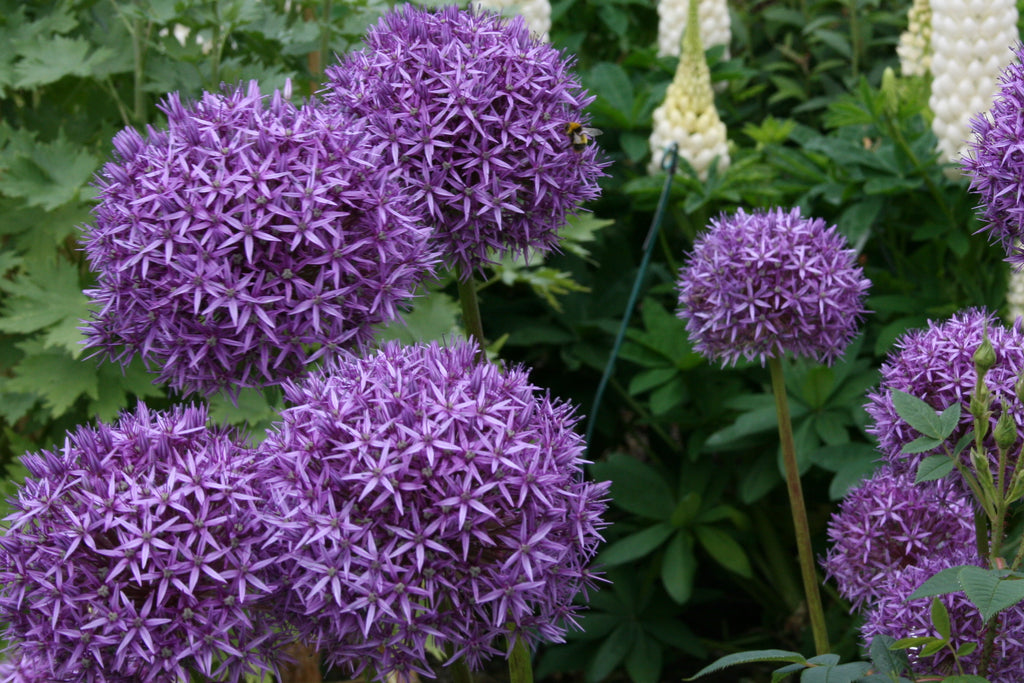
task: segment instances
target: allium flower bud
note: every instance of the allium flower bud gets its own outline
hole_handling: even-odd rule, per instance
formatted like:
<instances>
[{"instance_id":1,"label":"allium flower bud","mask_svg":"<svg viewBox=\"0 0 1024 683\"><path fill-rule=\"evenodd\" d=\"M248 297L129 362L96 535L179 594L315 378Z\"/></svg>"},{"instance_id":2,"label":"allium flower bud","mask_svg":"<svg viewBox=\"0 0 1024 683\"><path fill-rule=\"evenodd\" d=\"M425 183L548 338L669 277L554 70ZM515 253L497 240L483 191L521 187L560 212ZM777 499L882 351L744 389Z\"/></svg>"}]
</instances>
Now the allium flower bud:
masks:
<instances>
[{"instance_id":1,"label":"allium flower bud","mask_svg":"<svg viewBox=\"0 0 1024 683\"><path fill-rule=\"evenodd\" d=\"M473 0L472 5L475 10L488 10L497 11L505 14L510 11L522 17L526 25L534 36L544 42L548 42L551 25L551 7L550 0Z\"/></svg>"},{"instance_id":2,"label":"allium flower bud","mask_svg":"<svg viewBox=\"0 0 1024 683\"><path fill-rule=\"evenodd\" d=\"M177 390L212 393L220 389L277 384L304 371L307 362L370 339L373 325L393 319L437 258L427 247L428 231L413 219L409 202L370 146L362 123L331 115L312 104L297 110L278 93L268 100L254 83L225 94L206 94L195 104L184 104L173 94L160 105L169 118L167 131L149 129L147 139L131 128L114 137L116 156L99 177L100 202L95 211L95 224L82 237L91 266L99 274L96 288L86 292L100 308L85 330L89 346L126 365L136 354Z\"/></svg>"},{"instance_id":3,"label":"allium flower bud","mask_svg":"<svg viewBox=\"0 0 1024 683\"><path fill-rule=\"evenodd\" d=\"M918 563L890 571L879 578L886 586L874 605L866 611L861 633L868 647L876 635L885 635L895 639L920 636L938 637L930 615L931 597L908 599L925 581L943 569L964 565L987 567L987 563L977 557L976 550L967 544L957 549L950 546L943 552L922 556ZM978 610L962 592L939 596L949 614L951 629L951 648L943 648L932 656L920 656L918 647L908 651L912 672L917 676L946 676L959 673L962 665L964 675L979 675L986 629ZM1024 640L1020 635L1024 630L1024 603L1018 603L1001 612L997 620L998 630L994 642L994 650L985 680L991 683L1020 683L1024 678ZM979 645L972 653L959 657L959 667L951 652L968 642Z\"/></svg>"},{"instance_id":4,"label":"allium flower bud","mask_svg":"<svg viewBox=\"0 0 1024 683\"><path fill-rule=\"evenodd\" d=\"M1024 264L1024 251L1021 241L1024 236L1024 220L1019 197L1024 193L1024 152L1020 146L1024 134L1024 45L1017 44L1012 48L1016 59L1000 73L998 94L989 110L988 103L971 121L973 137L962 163L971 180L971 188L980 198L985 231L991 240L1000 242L1007 254L1007 260L1019 270Z\"/></svg>"},{"instance_id":5,"label":"allium flower bud","mask_svg":"<svg viewBox=\"0 0 1024 683\"><path fill-rule=\"evenodd\" d=\"M592 100L571 71L571 59L531 35L523 20L448 7L435 12L404 6L384 16L365 36L366 49L350 53L339 65L328 68L327 101L336 108L367 121L367 132L409 185L415 202L434 229L433 238L449 266L458 268L463 278L508 253L546 252L558 246L558 232L583 203L600 195L597 180L604 172L592 134L584 131L589 120L583 110Z\"/></svg>"},{"instance_id":6,"label":"allium flower bud","mask_svg":"<svg viewBox=\"0 0 1024 683\"><path fill-rule=\"evenodd\" d=\"M583 438L572 429L577 420L571 405L554 401L530 382L524 369L504 370L477 359L474 345L402 347L392 342L367 358L348 357L299 383L286 385L286 398L291 404L259 450L276 473L267 479L267 498L278 512L264 515L265 523L281 530L278 544L272 547L289 590L284 612L304 640L320 646L329 662L358 671L369 663L378 677L393 671L429 671L425 650L427 638L475 666L484 658L504 652L504 637L559 641L579 608L572 599L595 579L588 568L600 539L607 484L582 481Z\"/></svg>"},{"instance_id":7,"label":"allium flower bud","mask_svg":"<svg viewBox=\"0 0 1024 683\"><path fill-rule=\"evenodd\" d=\"M1018 429L1013 416L1010 412L1002 412L999 416L995 427L993 430L993 436L996 446L1005 451L1010 450L1019 439Z\"/></svg>"},{"instance_id":8,"label":"allium flower bud","mask_svg":"<svg viewBox=\"0 0 1024 683\"><path fill-rule=\"evenodd\" d=\"M1024 334L1018 326L1007 328L998 323L994 315L983 309L966 309L943 321L930 321L926 330L912 330L900 337L881 368L882 380L878 389L868 394L866 409L871 419L866 430L876 438L884 458L898 470L916 471L917 465L924 457L946 452L941 447L919 454L906 455L901 453L902 447L921 435L899 417L892 402L892 391L899 390L920 398L940 412L956 402L962 405L960 424L946 442L950 450L973 426L971 403L977 377L973 358L986 332L995 353L995 363L985 375L985 389L991 396L989 429L994 428L998 414L1010 412L1018 424L1024 424L1024 404L1016 399L1014 387L1024 366ZM993 459L995 450L991 437L984 442ZM967 450L960 456L969 465Z\"/></svg>"},{"instance_id":9,"label":"allium flower bud","mask_svg":"<svg viewBox=\"0 0 1024 683\"><path fill-rule=\"evenodd\" d=\"M949 553L963 547L974 547L976 538L971 500L946 480L915 484L914 472L895 473L888 465L848 493L829 522L828 535L832 545L822 564L830 579L835 581L842 596L851 601L854 610L873 603L888 591L887 577L893 572L919 563L932 555Z\"/></svg>"},{"instance_id":10,"label":"allium flower bud","mask_svg":"<svg viewBox=\"0 0 1024 683\"><path fill-rule=\"evenodd\" d=\"M669 86L665 101L654 110L652 134L649 139L652 155L647 171L652 174L660 171L666 148L674 142L679 144L679 155L688 161L701 179L705 180L712 161L717 158L719 171L724 171L729 164L728 145L725 126L719 117L715 107L710 75L696 22L689 23L683 39L683 49L673 82ZM690 15L695 17L697 0L690 0Z\"/></svg>"},{"instance_id":11,"label":"allium flower bud","mask_svg":"<svg viewBox=\"0 0 1024 683\"><path fill-rule=\"evenodd\" d=\"M134 413L124 413L114 426L81 427L68 435L62 450L24 456L29 475L13 502L8 531L0 539L0 621L8 624L4 637L12 642L29 668L45 667L45 681L124 682L159 683L188 680L194 671L217 681L241 682L247 674L266 669L280 644L277 625L267 620L265 605L274 586L267 581L268 564L277 561L261 552L268 533L258 520L262 503L252 488L262 465L232 432L209 430L204 407L177 408L167 413L151 412L141 403Z\"/></svg>"},{"instance_id":12,"label":"allium flower bud","mask_svg":"<svg viewBox=\"0 0 1024 683\"><path fill-rule=\"evenodd\" d=\"M658 56L679 56L689 14L689 0L659 0L658 5L659 24L658 41ZM727 52L731 39L731 23L727 0L699 0L698 14L699 32L701 44L705 50L717 45L725 45Z\"/></svg>"},{"instance_id":13,"label":"allium flower bud","mask_svg":"<svg viewBox=\"0 0 1024 683\"><path fill-rule=\"evenodd\" d=\"M988 335L983 332L982 340L972 356L972 361L974 365L976 374L983 377L995 364L997 360L996 354Z\"/></svg>"},{"instance_id":14,"label":"allium flower bud","mask_svg":"<svg viewBox=\"0 0 1024 683\"><path fill-rule=\"evenodd\" d=\"M914 0L908 12L908 28L901 35L896 50L900 60L901 72L903 76L925 76L930 73L932 52L931 41L932 32L931 21L932 14L929 0Z\"/></svg>"},{"instance_id":15,"label":"allium flower bud","mask_svg":"<svg viewBox=\"0 0 1024 683\"><path fill-rule=\"evenodd\" d=\"M967 145L971 127L971 118L989 109L996 91L999 72L1011 59L1009 47L1019 41L1017 26L1018 13L1015 0L931 0L932 18L932 90L929 104L934 116L932 127L937 138L940 157L945 162L958 162Z\"/></svg>"},{"instance_id":16,"label":"allium flower bud","mask_svg":"<svg viewBox=\"0 0 1024 683\"><path fill-rule=\"evenodd\" d=\"M778 208L746 214L743 210L714 219L707 230L696 237L693 250L679 274L679 317L687 322L687 330L696 350L711 359L721 359L723 364L734 363L744 356L747 360L777 358L788 352L829 363L840 357L855 334L864 313L863 299L870 284L855 260L855 255L835 226L827 227L823 220L803 217L798 208L788 211Z\"/></svg>"}]
</instances>

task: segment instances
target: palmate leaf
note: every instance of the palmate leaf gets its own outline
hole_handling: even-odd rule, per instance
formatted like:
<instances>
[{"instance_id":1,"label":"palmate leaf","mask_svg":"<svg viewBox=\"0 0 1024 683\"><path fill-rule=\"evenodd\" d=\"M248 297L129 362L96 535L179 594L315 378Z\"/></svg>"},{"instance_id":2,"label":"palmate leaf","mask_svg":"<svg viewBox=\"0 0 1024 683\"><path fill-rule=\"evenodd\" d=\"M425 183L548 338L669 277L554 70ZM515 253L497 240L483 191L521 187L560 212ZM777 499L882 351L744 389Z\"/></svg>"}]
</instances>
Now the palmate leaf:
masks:
<instances>
[{"instance_id":1,"label":"palmate leaf","mask_svg":"<svg viewBox=\"0 0 1024 683\"><path fill-rule=\"evenodd\" d=\"M989 570L973 566L966 566L961 568L958 576L960 585L965 594L978 609L984 622L987 621L997 613L1024 600L1024 580L1018 577L1009 577L1004 570Z\"/></svg>"},{"instance_id":2,"label":"palmate leaf","mask_svg":"<svg viewBox=\"0 0 1024 683\"><path fill-rule=\"evenodd\" d=\"M50 143L34 143L30 149L8 160L6 172L0 176L0 192L8 196L21 198L29 207L37 206L50 211L79 198L84 194L83 187L89 183L100 164L100 160L78 145L68 141L62 132Z\"/></svg>"},{"instance_id":3,"label":"palmate leaf","mask_svg":"<svg viewBox=\"0 0 1024 683\"><path fill-rule=\"evenodd\" d=\"M61 36L41 36L31 43L22 45L20 50L22 59L14 65L15 86L19 88L35 88L55 82L67 76L87 77L92 75L97 66L114 56L114 51L105 47L96 48L86 39Z\"/></svg>"},{"instance_id":4,"label":"palmate leaf","mask_svg":"<svg viewBox=\"0 0 1024 683\"><path fill-rule=\"evenodd\" d=\"M15 279L0 281L0 289L8 295L0 312L0 331L9 333L26 334L48 329L45 345L62 347L75 357L81 354L81 333L76 330L81 320L88 317L88 300L83 293L79 284L77 267L62 260L55 260Z\"/></svg>"},{"instance_id":5,"label":"palmate leaf","mask_svg":"<svg viewBox=\"0 0 1024 683\"><path fill-rule=\"evenodd\" d=\"M14 394L31 394L42 400L44 406L54 418L62 416L80 396L86 395L93 399L99 399L97 368L93 364L80 362L61 350L43 350L40 343L28 342L20 345L27 355L13 368L14 375L5 382L4 389Z\"/></svg>"}]
</instances>

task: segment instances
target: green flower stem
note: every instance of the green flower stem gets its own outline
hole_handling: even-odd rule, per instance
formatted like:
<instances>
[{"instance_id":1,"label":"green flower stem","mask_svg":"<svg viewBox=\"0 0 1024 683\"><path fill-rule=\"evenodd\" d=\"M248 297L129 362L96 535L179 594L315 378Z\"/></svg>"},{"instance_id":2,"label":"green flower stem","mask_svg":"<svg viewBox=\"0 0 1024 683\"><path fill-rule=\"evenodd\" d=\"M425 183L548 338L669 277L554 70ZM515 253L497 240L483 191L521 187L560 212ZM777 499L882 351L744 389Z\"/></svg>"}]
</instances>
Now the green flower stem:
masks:
<instances>
[{"instance_id":1,"label":"green flower stem","mask_svg":"<svg viewBox=\"0 0 1024 683\"><path fill-rule=\"evenodd\" d=\"M523 638L518 637L511 649L508 661L509 661L510 683L533 683L534 681L530 652Z\"/></svg>"},{"instance_id":2,"label":"green flower stem","mask_svg":"<svg viewBox=\"0 0 1024 683\"><path fill-rule=\"evenodd\" d=\"M323 74L330 56L331 28L332 0L324 0L320 41L319 54L318 73Z\"/></svg>"},{"instance_id":3,"label":"green flower stem","mask_svg":"<svg viewBox=\"0 0 1024 683\"><path fill-rule=\"evenodd\" d=\"M814 563L809 527L796 458L795 446L785 386L783 369L780 358L770 358L769 365L778 418L778 424L786 475L787 485L797 544L798 556L814 641L817 655L829 653L827 631Z\"/></svg>"},{"instance_id":4,"label":"green flower stem","mask_svg":"<svg viewBox=\"0 0 1024 683\"><path fill-rule=\"evenodd\" d=\"M482 326L482 322L477 295L477 284L472 274L464 278L464 273L460 270L458 279L458 291L463 317L463 322L467 333L470 339L478 343L478 357L485 357L485 339Z\"/></svg>"}]
</instances>

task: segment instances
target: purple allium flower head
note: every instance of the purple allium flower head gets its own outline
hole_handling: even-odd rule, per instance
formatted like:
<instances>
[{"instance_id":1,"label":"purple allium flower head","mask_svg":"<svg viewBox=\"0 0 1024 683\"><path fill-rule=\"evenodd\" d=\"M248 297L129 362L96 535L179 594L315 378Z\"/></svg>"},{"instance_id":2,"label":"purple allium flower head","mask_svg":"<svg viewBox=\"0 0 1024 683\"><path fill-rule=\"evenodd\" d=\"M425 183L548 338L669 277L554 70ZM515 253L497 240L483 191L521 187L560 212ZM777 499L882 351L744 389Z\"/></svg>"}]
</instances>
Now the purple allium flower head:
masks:
<instances>
[{"instance_id":1,"label":"purple allium flower head","mask_svg":"<svg viewBox=\"0 0 1024 683\"><path fill-rule=\"evenodd\" d=\"M6 654L10 658L0 661L0 683L52 683L49 670L44 661L29 659L20 655L20 653L15 652Z\"/></svg>"},{"instance_id":2,"label":"purple allium flower head","mask_svg":"<svg viewBox=\"0 0 1024 683\"><path fill-rule=\"evenodd\" d=\"M578 610L572 599L595 580L588 567L600 539L607 484L582 481L583 439L572 429L578 418L570 405L553 400L529 382L527 371L475 361L476 347L464 343L450 348L388 344L368 358L348 357L300 382L285 385L289 407L259 449L278 474L267 478L267 498L280 512L265 522L281 530L276 551L291 598L284 611L305 641L318 645L331 663L358 671L369 662L377 675L409 669L429 673L425 650L427 636L473 665L503 650L504 636L559 641Z\"/></svg>"},{"instance_id":3,"label":"purple allium flower head","mask_svg":"<svg viewBox=\"0 0 1024 683\"><path fill-rule=\"evenodd\" d=\"M327 103L365 118L386 160L400 167L419 205L424 207L447 265L457 267L466 279L478 268L509 252L547 251L558 246L558 232L581 203L599 196L598 180L607 164L599 160L597 146L573 139L569 125L585 126L589 119L582 110L594 99L583 90L571 70L572 60L532 35L520 16L508 20L487 12L446 7L435 12L405 6L386 15L365 36L366 49L349 54L341 64L328 68Z\"/></svg>"},{"instance_id":4,"label":"purple allium flower head","mask_svg":"<svg viewBox=\"0 0 1024 683\"><path fill-rule=\"evenodd\" d=\"M948 480L916 483L912 472L896 473L886 465L848 493L828 525L828 535L832 545L822 564L828 574L838 585L840 594L851 602L855 610L865 603L871 604L888 590L887 581L892 572L917 563L925 557L975 545L974 513L970 500Z\"/></svg>"},{"instance_id":5,"label":"purple allium flower head","mask_svg":"<svg viewBox=\"0 0 1024 683\"><path fill-rule=\"evenodd\" d=\"M233 433L208 429L206 408L186 407L164 413L150 411L141 403L134 413L123 413L116 424L81 427L68 435L62 450L28 455L23 460L30 474L12 502L9 531L0 538L0 621L9 624L4 635L28 662L45 663L47 681L169 683L189 679L189 672L200 672L219 681L242 681L245 673L268 669L270 658L279 646L264 603L274 587L267 580L269 559L261 552L268 534L259 522L260 498L252 492L261 464Z\"/></svg>"},{"instance_id":6,"label":"purple allium flower head","mask_svg":"<svg viewBox=\"0 0 1024 683\"><path fill-rule=\"evenodd\" d=\"M939 636L932 624L930 613L931 597L907 600L927 579L946 568L965 565L986 566L971 545L956 550L952 549L929 556L922 556L917 564L894 570L885 579L885 586L873 607L865 612L861 633L868 647L876 635L886 635L896 639L918 636ZM999 629L994 641L995 647L986 680L992 683L1020 683L1024 678L1024 604L1019 603L998 614ZM971 641L979 646L974 652L959 658L966 674L978 674L986 629L980 614L963 593L944 594L940 599L949 612L951 627L951 641L954 649ZM947 647L932 656L920 657L914 649L910 650L911 667L915 674L922 676L931 674L950 675L958 672L952 654Z\"/></svg>"},{"instance_id":7,"label":"purple allium flower head","mask_svg":"<svg viewBox=\"0 0 1024 683\"><path fill-rule=\"evenodd\" d=\"M946 442L951 449L973 426L973 418L969 410L970 398L977 380L972 356L982 343L985 329L996 356L996 362L986 375L986 384L992 395L992 428L1003 410L1012 410L1023 439L1024 407L1016 396L1014 386L1024 365L1024 336L1018 324L1008 329L1001 325L993 314L983 309L971 308L960 311L944 322L929 321L927 329L912 330L900 337L881 368L882 379L878 389L868 394L869 403L865 407L871 419L865 431L875 436L885 459L898 469L916 472L917 464L925 457L945 452L942 447L916 454L902 454L901 449L921 435L899 417L892 402L892 390L899 390L922 399L940 412L956 402L962 405L960 424ZM997 451L990 435L987 441L994 458ZM966 448L962 455L966 465L970 461Z\"/></svg>"},{"instance_id":8,"label":"purple allium flower head","mask_svg":"<svg viewBox=\"0 0 1024 683\"><path fill-rule=\"evenodd\" d=\"M971 123L973 136L961 165L971 178L971 189L981 197L982 218L987 223L983 229L993 241L1000 241L1007 254L1007 260L1019 268L1024 265L1024 250L1019 242L1024 238L1024 204L1021 200L1024 189L1024 63L1024 45L1018 44L1013 49L1016 59L1003 70L1000 76L1000 87L990 109L973 117Z\"/></svg>"},{"instance_id":9,"label":"purple allium flower head","mask_svg":"<svg viewBox=\"0 0 1024 683\"><path fill-rule=\"evenodd\" d=\"M735 364L740 358L765 360L791 353L830 363L839 357L854 336L865 311L863 300L869 284L844 238L834 226L828 227L822 219L803 218L799 209L786 210L777 208L747 213L741 209L732 215L720 215L695 241L693 251L679 274L679 317L687 322L687 330L696 350L711 359L721 359L724 364Z\"/></svg>"},{"instance_id":10,"label":"purple allium flower head","mask_svg":"<svg viewBox=\"0 0 1024 683\"><path fill-rule=\"evenodd\" d=\"M90 263L100 277L96 288L87 292L101 308L85 329L89 344L124 364L137 354L160 371L159 379L178 389L205 393L274 384L301 374L306 364L324 354L368 341L372 325L392 319L437 258L428 248L429 231L416 221L407 196L370 147L363 124L312 104L296 109L278 93L264 98L253 81L249 86L184 104L173 94L160 107L168 116L168 130L149 129L146 139L131 127L115 136L116 161L107 164L98 180L101 200L83 240Z\"/></svg>"}]
</instances>

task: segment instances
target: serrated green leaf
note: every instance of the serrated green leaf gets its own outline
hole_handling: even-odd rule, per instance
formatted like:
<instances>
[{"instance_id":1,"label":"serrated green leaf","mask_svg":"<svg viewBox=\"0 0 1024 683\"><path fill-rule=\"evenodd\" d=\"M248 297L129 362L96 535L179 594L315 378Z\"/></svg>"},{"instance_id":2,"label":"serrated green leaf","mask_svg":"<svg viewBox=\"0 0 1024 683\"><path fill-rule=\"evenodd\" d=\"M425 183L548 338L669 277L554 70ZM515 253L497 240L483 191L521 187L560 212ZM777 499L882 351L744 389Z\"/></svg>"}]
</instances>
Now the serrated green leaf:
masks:
<instances>
[{"instance_id":1,"label":"serrated green leaf","mask_svg":"<svg viewBox=\"0 0 1024 683\"><path fill-rule=\"evenodd\" d=\"M162 395L163 390L152 383L153 375L144 370L140 361L135 361L125 370L114 364L104 364L97 367L98 385L98 396L89 403L89 412L100 420L111 421L122 411L132 407L130 395L137 399Z\"/></svg>"},{"instance_id":2,"label":"serrated green leaf","mask_svg":"<svg viewBox=\"0 0 1024 683\"><path fill-rule=\"evenodd\" d=\"M959 576L960 570L971 565L960 565L943 569L928 579L909 596L908 600L913 600L925 597L929 597L962 591L959 581Z\"/></svg>"},{"instance_id":3,"label":"serrated green leaf","mask_svg":"<svg viewBox=\"0 0 1024 683\"><path fill-rule=\"evenodd\" d=\"M919 463L915 479L915 483L930 481L941 479L949 474L955 467L956 461L951 457L944 455L933 455L924 459Z\"/></svg>"},{"instance_id":4,"label":"serrated green leaf","mask_svg":"<svg viewBox=\"0 0 1024 683\"><path fill-rule=\"evenodd\" d=\"M15 86L19 88L35 88L55 82L67 76L87 77L91 75L94 67L113 56L113 51L105 47L96 48L86 39L61 36L40 37L37 41L20 46L22 59L14 65Z\"/></svg>"},{"instance_id":5,"label":"serrated green leaf","mask_svg":"<svg viewBox=\"0 0 1024 683\"><path fill-rule=\"evenodd\" d=\"M873 638L869 650L869 655L872 663L877 672L886 676L890 681L901 674L909 670L909 661L905 650L894 651L891 646L897 641L889 636L879 634Z\"/></svg>"},{"instance_id":6,"label":"serrated green leaf","mask_svg":"<svg viewBox=\"0 0 1024 683\"><path fill-rule=\"evenodd\" d=\"M78 342L81 338L76 329L81 320L88 317L88 302L79 285L77 268L61 259L53 260L45 267L40 266L31 272L11 280L0 281L0 289L9 295L4 301L4 306L0 316L0 331L11 333L26 334L54 326L58 326L47 340L47 346L63 346L76 358L83 350Z\"/></svg>"},{"instance_id":7,"label":"serrated green leaf","mask_svg":"<svg viewBox=\"0 0 1024 683\"><path fill-rule=\"evenodd\" d=\"M663 522L651 526L616 541L606 546L600 553L597 561L606 566L614 566L625 563L650 554L672 535L675 527Z\"/></svg>"},{"instance_id":8,"label":"serrated green leaf","mask_svg":"<svg viewBox=\"0 0 1024 683\"><path fill-rule=\"evenodd\" d=\"M33 394L43 400L44 405L55 418L63 415L79 397L84 395L94 399L99 397L97 370L92 364L80 362L65 353L58 351L47 351L39 354L27 354L14 368L15 376L6 381L6 389L15 393Z\"/></svg>"},{"instance_id":9,"label":"serrated green leaf","mask_svg":"<svg viewBox=\"0 0 1024 683\"><path fill-rule=\"evenodd\" d=\"M806 658L799 653L775 649L748 651L727 655L704 667L693 676L682 680L687 681L692 681L705 675L719 671L732 666L752 663L771 662L807 663Z\"/></svg>"},{"instance_id":10,"label":"serrated green leaf","mask_svg":"<svg viewBox=\"0 0 1024 683\"><path fill-rule=\"evenodd\" d=\"M895 389L891 391L891 399L897 414L913 428L925 436L942 441L949 437L952 431L948 424L944 423L934 408L920 398Z\"/></svg>"},{"instance_id":11,"label":"serrated green leaf","mask_svg":"<svg viewBox=\"0 0 1024 683\"><path fill-rule=\"evenodd\" d=\"M722 566L746 578L751 578L752 574L748 558L743 548L732 535L716 527L708 525L700 525L695 528L695 533L703 548Z\"/></svg>"},{"instance_id":12,"label":"serrated green leaf","mask_svg":"<svg viewBox=\"0 0 1024 683\"><path fill-rule=\"evenodd\" d=\"M1014 577L1006 577L1004 570L990 570L974 566L961 567L958 577L961 588L970 601L978 608L983 621L987 621L997 613L1024 600L1024 581Z\"/></svg>"},{"instance_id":13,"label":"serrated green leaf","mask_svg":"<svg viewBox=\"0 0 1024 683\"><path fill-rule=\"evenodd\" d=\"M938 596L933 597L930 607L930 614L933 626L943 639L949 640L951 636L951 625L948 611Z\"/></svg>"},{"instance_id":14,"label":"serrated green leaf","mask_svg":"<svg viewBox=\"0 0 1024 683\"><path fill-rule=\"evenodd\" d=\"M906 444L900 450L900 454L915 454L932 450L942 445L944 441L934 438L925 436L921 436Z\"/></svg>"},{"instance_id":15,"label":"serrated green leaf","mask_svg":"<svg viewBox=\"0 0 1024 683\"><path fill-rule=\"evenodd\" d=\"M31 148L29 155L16 157L9 163L6 173L0 175L0 191L9 196L21 198L29 207L37 206L50 211L79 198L80 193L93 176L100 163L99 159L77 144L66 139L62 131L51 143L37 143Z\"/></svg>"},{"instance_id":16,"label":"serrated green leaf","mask_svg":"<svg viewBox=\"0 0 1024 683\"><path fill-rule=\"evenodd\" d=\"M437 341L465 336L459 324L461 310L458 302L443 291L430 291L426 295L414 299L412 310L403 314L401 319L377 328L375 338L381 341L388 340L397 340L405 344L413 344L418 342Z\"/></svg>"},{"instance_id":17,"label":"serrated green leaf","mask_svg":"<svg viewBox=\"0 0 1024 683\"><path fill-rule=\"evenodd\" d=\"M663 585L670 597L678 604L686 604L692 595L693 583L697 568L697 562L692 549L693 541L689 533L685 531L679 531L672 539L667 547L662 561L661 576Z\"/></svg>"}]
</instances>

